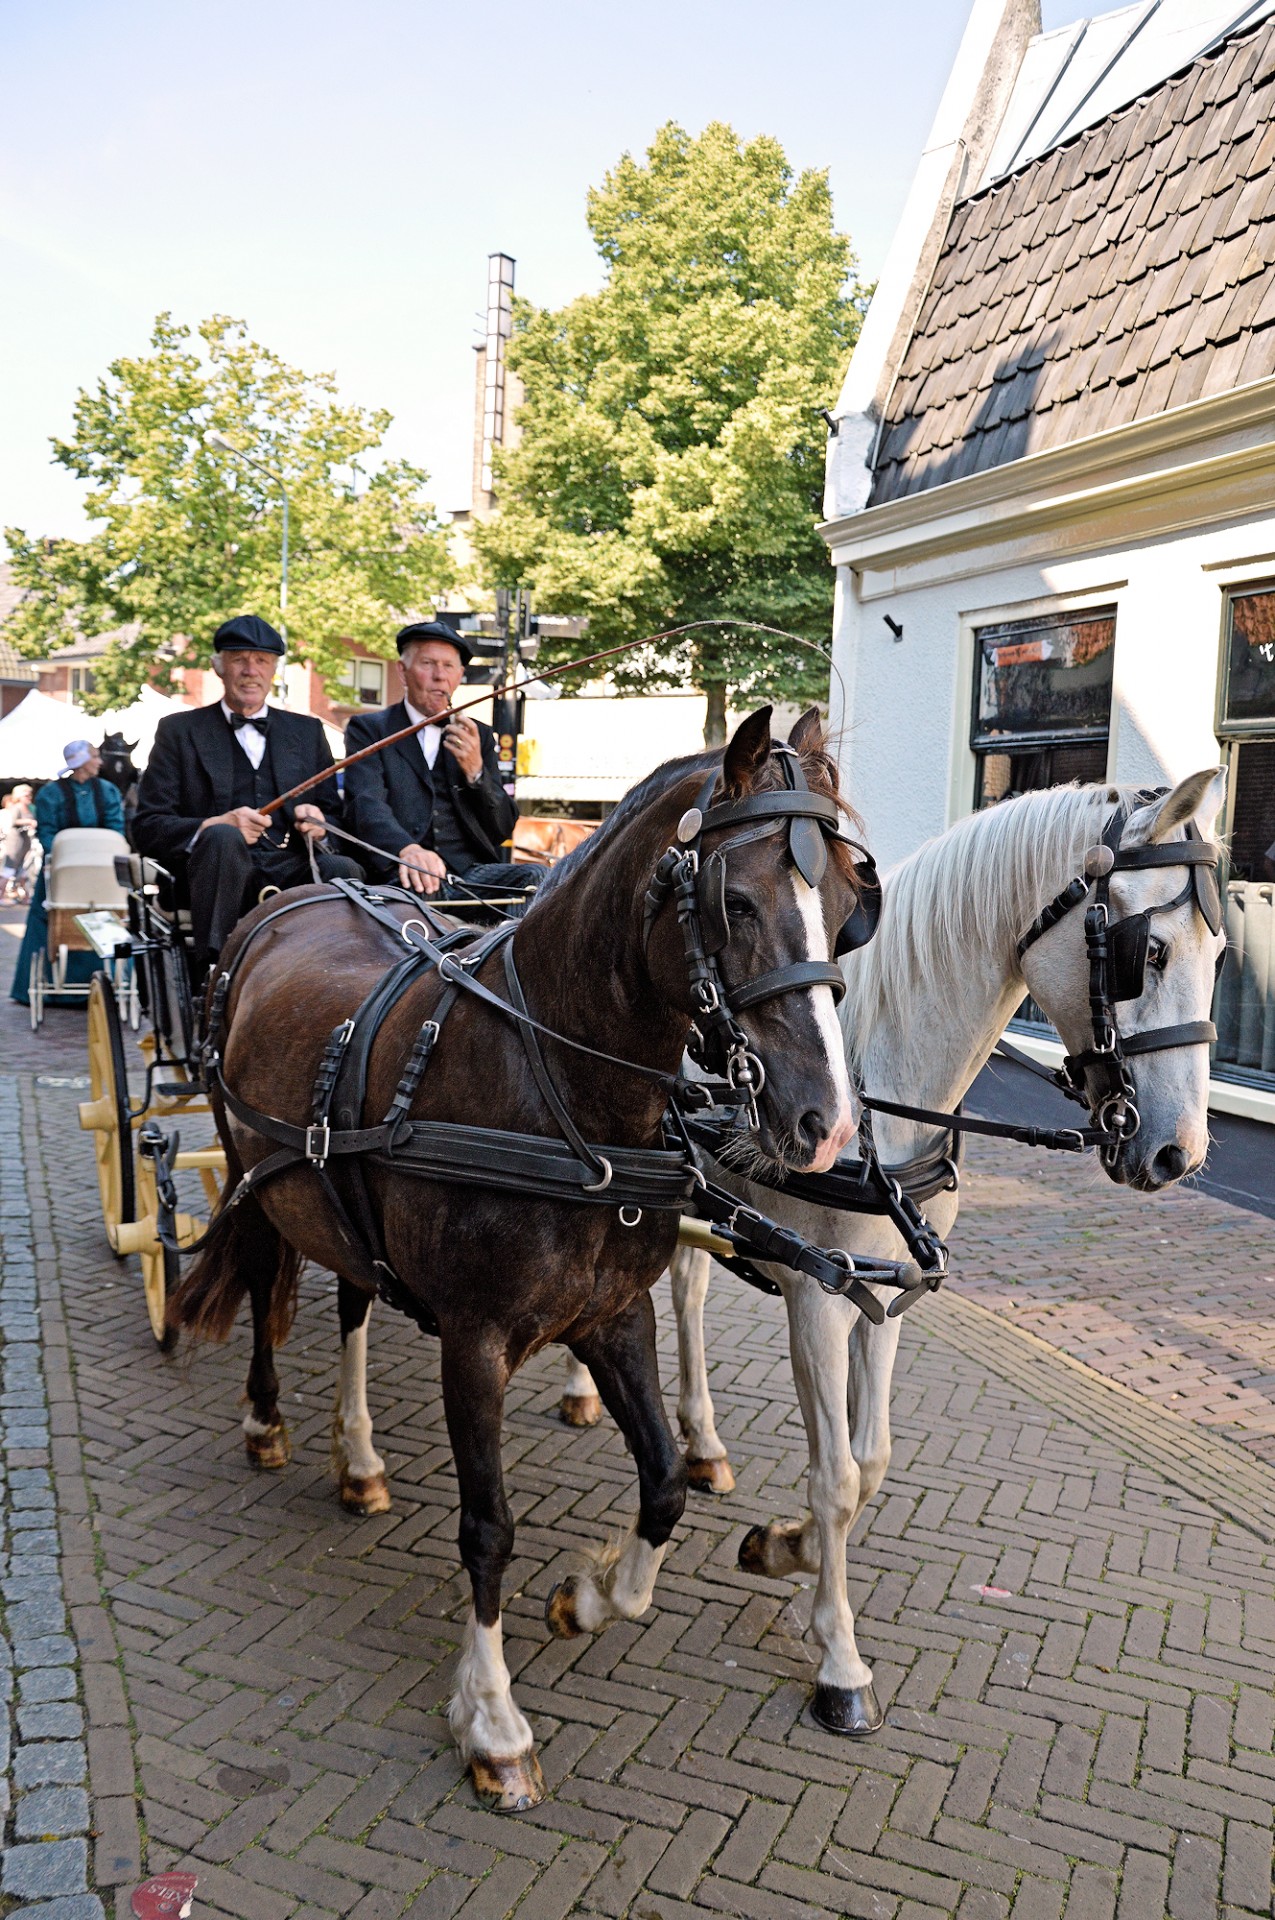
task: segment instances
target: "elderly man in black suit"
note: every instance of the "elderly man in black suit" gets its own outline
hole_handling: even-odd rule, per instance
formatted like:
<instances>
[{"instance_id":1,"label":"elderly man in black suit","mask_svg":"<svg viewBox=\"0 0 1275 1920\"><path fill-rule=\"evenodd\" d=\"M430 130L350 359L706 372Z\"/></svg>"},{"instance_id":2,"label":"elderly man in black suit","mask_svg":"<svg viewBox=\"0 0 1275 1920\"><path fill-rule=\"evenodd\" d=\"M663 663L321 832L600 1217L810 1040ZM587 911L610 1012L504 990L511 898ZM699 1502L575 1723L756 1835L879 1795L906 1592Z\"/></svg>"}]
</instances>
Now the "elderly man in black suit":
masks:
<instances>
[{"instance_id":1,"label":"elderly man in black suit","mask_svg":"<svg viewBox=\"0 0 1275 1920\"><path fill-rule=\"evenodd\" d=\"M439 621L407 625L397 636L404 699L379 713L354 716L346 729L347 754L437 715L438 721L346 770L346 797L352 830L386 855L378 875L425 894L448 893L447 874L459 876L472 888L525 889L539 877L539 868L506 865L504 844L512 833L517 811L500 782L493 731L464 714L447 714L473 652L466 638Z\"/></svg>"},{"instance_id":2,"label":"elderly man in black suit","mask_svg":"<svg viewBox=\"0 0 1275 1920\"><path fill-rule=\"evenodd\" d=\"M222 701L162 719L139 789L132 834L136 848L187 880L197 959L214 959L237 920L253 905L264 887L288 888L313 879L306 843L313 845L321 878L362 877L358 864L323 847L328 822L341 823L341 803L335 778L314 788L313 797L270 816L261 810L270 799L334 763L319 719L266 706L266 698L285 645L277 631L257 615L242 615L225 623L214 637L213 665L224 685Z\"/></svg>"}]
</instances>

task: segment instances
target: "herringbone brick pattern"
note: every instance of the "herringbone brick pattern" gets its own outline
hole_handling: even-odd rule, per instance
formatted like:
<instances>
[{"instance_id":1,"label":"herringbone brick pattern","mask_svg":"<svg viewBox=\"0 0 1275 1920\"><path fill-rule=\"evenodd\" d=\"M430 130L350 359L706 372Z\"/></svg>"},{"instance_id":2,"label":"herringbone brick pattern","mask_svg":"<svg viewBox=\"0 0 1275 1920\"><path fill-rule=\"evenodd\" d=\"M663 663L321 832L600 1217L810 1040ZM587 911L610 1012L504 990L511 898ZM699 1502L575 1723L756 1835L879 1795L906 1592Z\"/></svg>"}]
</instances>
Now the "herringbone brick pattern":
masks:
<instances>
[{"instance_id":1,"label":"herringbone brick pattern","mask_svg":"<svg viewBox=\"0 0 1275 1920\"><path fill-rule=\"evenodd\" d=\"M1275 1462L1275 1231L1270 1220L1185 1187L1148 1202L1110 1183L1091 1159L1058 1167L1056 1155L980 1140L971 1153L957 1238L964 1296L972 1297L1178 1415L1214 1428L1266 1460Z\"/></svg>"},{"instance_id":2,"label":"herringbone brick pattern","mask_svg":"<svg viewBox=\"0 0 1275 1920\"><path fill-rule=\"evenodd\" d=\"M311 1274L281 1372L296 1454L284 1473L253 1475L236 1429L248 1342L163 1361L149 1340L136 1275L104 1254L85 1140L71 1129L71 1092L38 1092L47 1209L42 1277L59 1276L76 1389L74 1420L54 1464L84 1461L103 1609L80 1612L118 1640L129 1740L99 1743L93 1792L119 1797L136 1766L146 1868L183 1864L199 1875L198 1920L321 1920L326 1916L549 1920L572 1913L682 1920L704 1915L990 1920L1229 1920L1270 1910L1275 1648L1274 1474L1259 1460L1105 1384L957 1295L920 1307L906 1324L895 1399L895 1464L850 1553L852 1596L889 1718L874 1741L849 1745L809 1724L808 1587L742 1576L734 1559L744 1525L800 1511L805 1455L777 1304L721 1281L709 1301L713 1391L740 1482L734 1497L689 1508L648 1617L589 1640L551 1642L541 1621L545 1594L579 1549L621 1526L635 1506L632 1469L614 1428L568 1433L553 1417L561 1370L553 1352L519 1375L509 1399L505 1458L519 1530L505 1616L516 1691L536 1730L553 1796L530 1816L503 1820L478 1810L441 1718L467 1598L455 1551L455 1490L431 1344L379 1309L373 1318L371 1401L395 1491L394 1513L359 1522L338 1510L327 1477L327 1430L335 1383L335 1311L326 1277ZM957 1246L995 1249L1004 1222L975 1187ZM1200 1200L1182 1197L1165 1263L1190 1261ZM124 1894L138 1868L98 1839L97 1886ZM1112 1256L1133 1266L1147 1213L1115 1219ZM63 1533L84 1560L89 1516L67 1513ZM1093 1194L1076 1187L1067 1219L1091 1215ZM660 1290L668 1379L673 1377L666 1289Z\"/></svg>"}]
</instances>

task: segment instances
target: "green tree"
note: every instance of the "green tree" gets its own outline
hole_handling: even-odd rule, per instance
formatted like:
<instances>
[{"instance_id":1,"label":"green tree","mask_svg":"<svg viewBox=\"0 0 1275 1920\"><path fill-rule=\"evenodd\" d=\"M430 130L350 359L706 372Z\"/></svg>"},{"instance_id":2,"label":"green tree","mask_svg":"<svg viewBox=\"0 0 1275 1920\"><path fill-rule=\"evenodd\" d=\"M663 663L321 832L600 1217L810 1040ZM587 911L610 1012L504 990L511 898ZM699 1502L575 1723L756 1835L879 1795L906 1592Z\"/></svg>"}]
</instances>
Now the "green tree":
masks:
<instances>
[{"instance_id":1,"label":"green tree","mask_svg":"<svg viewBox=\"0 0 1275 1920\"><path fill-rule=\"evenodd\" d=\"M332 375L305 375L250 338L243 323L216 315L193 332L164 313L155 322L148 355L116 359L94 389L79 392L70 439L52 441L55 460L89 485L84 507L95 529L86 540L38 538L17 529L6 530L14 580L26 593L5 629L23 655L39 658L78 637L136 623L137 637L112 648L96 668L96 710L129 702L149 679L167 686L173 664L206 664L216 626L238 611L257 611L278 625L282 526L281 490L256 469L204 443L213 428L282 478L290 499L289 644L333 682L340 673L347 637L389 654L392 627L428 605L453 576L443 530L423 492L428 475L405 462L383 463L359 493L353 464L375 455L391 422L390 413L341 404Z\"/></svg>"},{"instance_id":2,"label":"green tree","mask_svg":"<svg viewBox=\"0 0 1275 1920\"><path fill-rule=\"evenodd\" d=\"M765 136L743 144L728 125L712 124L696 139L671 123L658 133L644 164L627 155L588 200L588 224L606 268L603 287L556 312L518 303L508 361L525 387L520 445L497 459L498 514L474 538L492 584L531 583L543 608L588 616L590 639L603 644L699 619L734 616L788 628L827 648L834 584L814 505L823 477L825 430L818 410L833 401L862 318L848 240L834 231L827 174L808 170L795 179L778 142ZM735 628L704 631L678 646L638 650L615 670L620 685L693 685L708 696L707 740L721 742L728 694L800 698L826 694L827 670L807 648Z\"/></svg>"}]
</instances>

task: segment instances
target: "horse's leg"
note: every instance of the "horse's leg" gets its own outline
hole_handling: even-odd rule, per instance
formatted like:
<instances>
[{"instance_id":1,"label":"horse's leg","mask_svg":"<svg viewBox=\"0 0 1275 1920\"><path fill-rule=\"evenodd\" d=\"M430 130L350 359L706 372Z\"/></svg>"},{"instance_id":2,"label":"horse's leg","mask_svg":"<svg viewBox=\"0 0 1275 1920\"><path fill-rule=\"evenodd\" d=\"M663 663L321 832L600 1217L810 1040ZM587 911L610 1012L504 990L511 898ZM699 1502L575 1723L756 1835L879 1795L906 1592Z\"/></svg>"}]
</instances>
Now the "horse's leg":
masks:
<instances>
[{"instance_id":1,"label":"horse's leg","mask_svg":"<svg viewBox=\"0 0 1275 1920\"><path fill-rule=\"evenodd\" d=\"M253 1350L245 1395L248 1405L242 1424L248 1461L259 1469L279 1469L287 1464L291 1456L290 1438L278 1405L278 1381L274 1364L274 1336L272 1306L281 1248L280 1235L261 1213L241 1236L239 1257L247 1268L253 1327Z\"/></svg>"},{"instance_id":2,"label":"horse's leg","mask_svg":"<svg viewBox=\"0 0 1275 1920\"><path fill-rule=\"evenodd\" d=\"M861 1315L852 1331L850 1343L851 1385L851 1412L855 1423L850 1446L859 1471L859 1498L852 1526L882 1484L891 1458L890 1401L893 1372L901 1330L901 1319L888 1319L877 1327Z\"/></svg>"},{"instance_id":3,"label":"horse's leg","mask_svg":"<svg viewBox=\"0 0 1275 1920\"><path fill-rule=\"evenodd\" d=\"M389 1511L391 1503L384 1463L372 1444L372 1423L367 1401L367 1332L372 1300L369 1294L340 1277L338 1281L338 1308L341 1337L340 1379L332 1429L332 1466L338 1478L341 1503L348 1511L365 1516Z\"/></svg>"},{"instance_id":4,"label":"horse's leg","mask_svg":"<svg viewBox=\"0 0 1275 1920\"><path fill-rule=\"evenodd\" d=\"M600 1421L603 1409L596 1385L588 1367L573 1354L568 1357L567 1379L559 1409L560 1418L567 1425L580 1428L591 1427Z\"/></svg>"},{"instance_id":5,"label":"horse's leg","mask_svg":"<svg viewBox=\"0 0 1275 1920\"><path fill-rule=\"evenodd\" d=\"M872 1688L872 1671L858 1655L846 1579L846 1543L851 1524L861 1508L859 1469L851 1449L848 1411L850 1307L801 1283L786 1291L794 1376L810 1448L809 1497L811 1512L804 1522L753 1529L741 1545L739 1559L745 1570L779 1576L805 1570L818 1575L810 1628L822 1652L812 1708L815 1719L830 1731L860 1736L877 1730L883 1718Z\"/></svg>"},{"instance_id":6,"label":"horse's leg","mask_svg":"<svg viewBox=\"0 0 1275 1920\"><path fill-rule=\"evenodd\" d=\"M510 1370L504 1356L467 1333L442 1344L442 1375L445 1409L460 1490L459 1552L471 1579L473 1601L448 1713L450 1725L480 1801L496 1811L521 1811L540 1803L545 1790L530 1726L514 1701L502 1647L501 1582L514 1546L514 1526L504 1489L501 1456L501 1432L505 1387Z\"/></svg>"},{"instance_id":7,"label":"horse's leg","mask_svg":"<svg viewBox=\"0 0 1275 1920\"><path fill-rule=\"evenodd\" d=\"M725 1448L716 1431L713 1406L707 1376L702 1313L710 1279L710 1258L705 1250L679 1246L669 1268L678 1335L679 1371L678 1421L686 1443L689 1486L721 1495L732 1491L736 1483Z\"/></svg>"},{"instance_id":8,"label":"horse's leg","mask_svg":"<svg viewBox=\"0 0 1275 1920\"><path fill-rule=\"evenodd\" d=\"M546 1620L554 1634L563 1638L597 1630L615 1618L636 1619L650 1606L656 1578L672 1532L685 1507L686 1469L665 1415L657 1365L654 1312L649 1293L645 1293L573 1350L591 1367L605 1405L626 1439L638 1469L640 1496L638 1520L621 1544L592 1555L587 1569L560 1582L547 1599Z\"/></svg>"}]
</instances>

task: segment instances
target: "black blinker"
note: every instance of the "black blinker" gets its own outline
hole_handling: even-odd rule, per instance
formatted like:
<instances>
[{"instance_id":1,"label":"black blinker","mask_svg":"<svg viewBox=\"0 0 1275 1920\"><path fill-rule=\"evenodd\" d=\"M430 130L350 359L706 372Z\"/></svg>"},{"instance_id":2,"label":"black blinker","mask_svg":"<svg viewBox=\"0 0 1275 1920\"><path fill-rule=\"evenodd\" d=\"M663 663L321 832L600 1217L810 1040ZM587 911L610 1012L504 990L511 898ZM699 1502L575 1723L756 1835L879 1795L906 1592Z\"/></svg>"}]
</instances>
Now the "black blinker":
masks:
<instances>
[{"instance_id":1,"label":"black blinker","mask_svg":"<svg viewBox=\"0 0 1275 1920\"><path fill-rule=\"evenodd\" d=\"M817 888L826 872L827 848L824 835L816 821L807 817L796 817L792 821L789 831L789 851L796 869L811 888Z\"/></svg>"},{"instance_id":2,"label":"black blinker","mask_svg":"<svg viewBox=\"0 0 1275 1920\"><path fill-rule=\"evenodd\" d=\"M1197 904L1210 932L1216 935L1221 930L1223 918L1221 897L1216 869L1212 865L1196 864L1192 869Z\"/></svg>"},{"instance_id":3,"label":"black blinker","mask_svg":"<svg viewBox=\"0 0 1275 1920\"><path fill-rule=\"evenodd\" d=\"M730 934L725 902L726 874L725 862L720 852L713 852L702 864L699 879L699 899L701 924L705 953L714 955L724 950L729 941Z\"/></svg>"},{"instance_id":4,"label":"black blinker","mask_svg":"<svg viewBox=\"0 0 1275 1920\"><path fill-rule=\"evenodd\" d=\"M1126 916L1108 928L1108 943L1111 960L1111 997L1114 1002L1135 999L1143 994L1150 939L1150 919L1147 912Z\"/></svg>"},{"instance_id":5,"label":"black blinker","mask_svg":"<svg viewBox=\"0 0 1275 1920\"><path fill-rule=\"evenodd\" d=\"M879 924L882 898L880 882L874 861L869 857L855 865L855 875L859 890L859 899L853 911L839 930L833 949L834 957L841 957L867 945L875 935Z\"/></svg>"}]
</instances>

